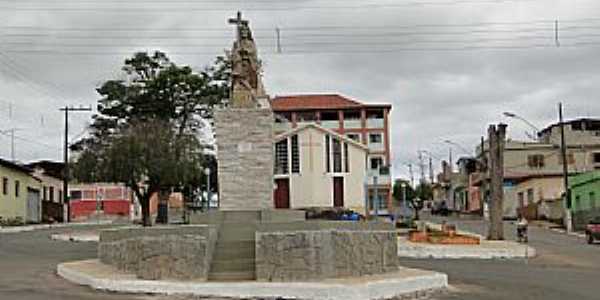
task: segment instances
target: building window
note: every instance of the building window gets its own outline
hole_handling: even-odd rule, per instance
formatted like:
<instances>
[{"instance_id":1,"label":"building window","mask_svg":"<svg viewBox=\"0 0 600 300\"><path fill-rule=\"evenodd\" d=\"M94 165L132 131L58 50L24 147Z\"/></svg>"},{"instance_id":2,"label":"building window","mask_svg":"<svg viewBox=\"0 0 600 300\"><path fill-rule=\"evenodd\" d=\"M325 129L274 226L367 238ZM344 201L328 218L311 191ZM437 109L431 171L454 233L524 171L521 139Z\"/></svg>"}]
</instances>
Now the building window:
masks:
<instances>
[{"instance_id":1,"label":"building window","mask_svg":"<svg viewBox=\"0 0 600 300\"><path fill-rule=\"evenodd\" d=\"M344 114L344 120L356 120L361 119L361 115L360 111L344 111L343 116Z\"/></svg>"},{"instance_id":2,"label":"building window","mask_svg":"<svg viewBox=\"0 0 600 300\"><path fill-rule=\"evenodd\" d=\"M275 174L288 174L288 141L289 140L285 139L284 140L277 142L275 146Z\"/></svg>"},{"instance_id":3,"label":"building window","mask_svg":"<svg viewBox=\"0 0 600 300\"><path fill-rule=\"evenodd\" d=\"M20 181L16 180L15 183L15 197L19 197L20 191Z\"/></svg>"},{"instance_id":4,"label":"building window","mask_svg":"<svg viewBox=\"0 0 600 300\"><path fill-rule=\"evenodd\" d=\"M42 198L43 196L43 201L48 201L47 188L46 186L43 186L43 193Z\"/></svg>"},{"instance_id":5,"label":"building window","mask_svg":"<svg viewBox=\"0 0 600 300\"><path fill-rule=\"evenodd\" d=\"M570 166L571 165L575 164L575 157L573 153L567 153L567 162ZM563 165L563 159L562 155L559 155L559 164Z\"/></svg>"},{"instance_id":6,"label":"building window","mask_svg":"<svg viewBox=\"0 0 600 300\"><path fill-rule=\"evenodd\" d=\"M339 116L337 111L324 111L326 112L321 112L321 118L320 116L321 121L339 121Z\"/></svg>"},{"instance_id":7,"label":"building window","mask_svg":"<svg viewBox=\"0 0 600 300\"><path fill-rule=\"evenodd\" d=\"M344 143L344 164L345 172L348 173L350 172L349 155L349 147L347 143Z\"/></svg>"},{"instance_id":8,"label":"building window","mask_svg":"<svg viewBox=\"0 0 600 300\"><path fill-rule=\"evenodd\" d=\"M544 155L538 154L534 154L536 155L529 155L528 158L528 166L531 168L543 168L545 165L544 159Z\"/></svg>"},{"instance_id":9,"label":"building window","mask_svg":"<svg viewBox=\"0 0 600 300\"><path fill-rule=\"evenodd\" d=\"M3 195L7 195L8 193L8 178L6 178L4 177L2 182L3 194Z\"/></svg>"},{"instance_id":10,"label":"building window","mask_svg":"<svg viewBox=\"0 0 600 300\"><path fill-rule=\"evenodd\" d=\"M527 192L527 203L530 204L534 203L534 189L528 189Z\"/></svg>"},{"instance_id":11,"label":"building window","mask_svg":"<svg viewBox=\"0 0 600 300\"><path fill-rule=\"evenodd\" d=\"M382 134L378 133L372 133L370 134L369 135L369 143L375 144L382 143L383 139L383 138Z\"/></svg>"},{"instance_id":12,"label":"building window","mask_svg":"<svg viewBox=\"0 0 600 300\"><path fill-rule=\"evenodd\" d=\"M380 109L378 110L367 110L367 119L383 119L384 117L384 111Z\"/></svg>"},{"instance_id":13,"label":"building window","mask_svg":"<svg viewBox=\"0 0 600 300\"><path fill-rule=\"evenodd\" d=\"M334 162L333 160L334 166L334 173L339 173L343 172L342 169L342 146L340 140L333 138L333 156Z\"/></svg>"},{"instance_id":14,"label":"building window","mask_svg":"<svg viewBox=\"0 0 600 300\"><path fill-rule=\"evenodd\" d=\"M297 114L297 121L300 122L309 122L316 121L316 114L313 112L301 112Z\"/></svg>"},{"instance_id":15,"label":"building window","mask_svg":"<svg viewBox=\"0 0 600 300\"><path fill-rule=\"evenodd\" d=\"M594 164L600 164L600 153L593 153L592 156L592 160Z\"/></svg>"},{"instance_id":16,"label":"building window","mask_svg":"<svg viewBox=\"0 0 600 300\"><path fill-rule=\"evenodd\" d=\"M330 147L330 139L329 135L326 135L325 138L325 147L326 165L326 172L329 173L330 171L330 163L331 159L330 154L331 156Z\"/></svg>"},{"instance_id":17,"label":"building window","mask_svg":"<svg viewBox=\"0 0 600 300\"><path fill-rule=\"evenodd\" d=\"M63 202L63 197L62 190L59 190L58 193L59 197L58 198L58 202L61 203Z\"/></svg>"},{"instance_id":18,"label":"building window","mask_svg":"<svg viewBox=\"0 0 600 300\"><path fill-rule=\"evenodd\" d=\"M596 199L595 192L590 192L589 195L590 208L593 210L596 209Z\"/></svg>"},{"instance_id":19,"label":"building window","mask_svg":"<svg viewBox=\"0 0 600 300\"><path fill-rule=\"evenodd\" d=\"M376 170L382 167L383 167L383 159L380 157L374 157L370 159L370 165L372 170Z\"/></svg>"},{"instance_id":20,"label":"building window","mask_svg":"<svg viewBox=\"0 0 600 300\"><path fill-rule=\"evenodd\" d=\"M54 202L54 187L49 187L49 200L50 202Z\"/></svg>"},{"instance_id":21,"label":"building window","mask_svg":"<svg viewBox=\"0 0 600 300\"><path fill-rule=\"evenodd\" d=\"M70 191L70 199L68 200L81 200L83 196L83 195L82 191L78 190L72 190L74 191Z\"/></svg>"},{"instance_id":22,"label":"building window","mask_svg":"<svg viewBox=\"0 0 600 300\"><path fill-rule=\"evenodd\" d=\"M360 134L352 133L348 134L345 136L352 140L356 142L360 143Z\"/></svg>"},{"instance_id":23,"label":"building window","mask_svg":"<svg viewBox=\"0 0 600 300\"><path fill-rule=\"evenodd\" d=\"M518 195L518 199L519 207L524 207L526 206L524 197L524 193L523 192L519 192Z\"/></svg>"},{"instance_id":24,"label":"building window","mask_svg":"<svg viewBox=\"0 0 600 300\"><path fill-rule=\"evenodd\" d=\"M291 148L292 168L292 173L300 173L300 157L299 148L298 135L295 135L291 137Z\"/></svg>"}]
</instances>

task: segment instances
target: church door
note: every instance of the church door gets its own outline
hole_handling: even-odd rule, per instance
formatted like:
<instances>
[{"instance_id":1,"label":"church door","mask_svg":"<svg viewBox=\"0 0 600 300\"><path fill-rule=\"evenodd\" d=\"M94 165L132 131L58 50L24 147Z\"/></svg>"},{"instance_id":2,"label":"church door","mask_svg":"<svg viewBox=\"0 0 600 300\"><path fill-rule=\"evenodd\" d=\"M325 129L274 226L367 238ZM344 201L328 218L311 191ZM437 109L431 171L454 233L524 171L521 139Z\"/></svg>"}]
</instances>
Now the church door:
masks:
<instances>
[{"instance_id":1,"label":"church door","mask_svg":"<svg viewBox=\"0 0 600 300\"><path fill-rule=\"evenodd\" d=\"M342 177L334 177L333 180L334 207L343 207L344 205L344 178Z\"/></svg>"},{"instance_id":2,"label":"church door","mask_svg":"<svg viewBox=\"0 0 600 300\"><path fill-rule=\"evenodd\" d=\"M276 209L289 209L290 207L289 179L285 178L285 179L275 179L276 188L274 192L274 196L275 206Z\"/></svg>"}]
</instances>

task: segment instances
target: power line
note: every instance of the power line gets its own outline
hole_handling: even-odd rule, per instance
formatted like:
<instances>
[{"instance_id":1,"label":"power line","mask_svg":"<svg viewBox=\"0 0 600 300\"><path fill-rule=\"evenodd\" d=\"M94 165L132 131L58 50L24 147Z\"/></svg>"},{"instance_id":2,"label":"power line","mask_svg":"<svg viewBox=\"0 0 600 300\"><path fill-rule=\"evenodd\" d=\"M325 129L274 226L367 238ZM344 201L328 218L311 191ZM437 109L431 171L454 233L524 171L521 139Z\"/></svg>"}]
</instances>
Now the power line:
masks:
<instances>
[{"instance_id":1,"label":"power line","mask_svg":"<svg viewBox=\"0 0 600 300\"><path fill-rule=\"evenodd\" d=\"M325 6L321 5L296 5L289 6L290 2L284 4L287 6L278 5L284 1L276 1L268 2L269 6L260 7L256 5L244 6L241 10L248 11L286 11L309 10L335 10L374 9L388 9L414 7L435 6L455 6L469 4L473 5L478 4L497 4L532 2L536 0L455 0L441 2L427 1L398 3L378 4L334 5ZM71 6L55 7L40 7L26 6L0 7L3 10L25 11L40 12L38 11L57 12L81 12L102 13L106 12L121 13L177 13L200 12L230 11L234 9L240 9L239 4L234 7L193 7L189 6L185 7L162 7L158 6L152 7L134 7L130 6L120 7L113 7L118 2L101 2L113 6L111 7L92 5L75 7ZM208 4L217 2L200 1L188 2L191 4ZM134 1L131 3L149 5L151 2ZM225 4L221 0L219 4ZM172 4L171 0L168 4Z\"/></svg>"}]
</instances>

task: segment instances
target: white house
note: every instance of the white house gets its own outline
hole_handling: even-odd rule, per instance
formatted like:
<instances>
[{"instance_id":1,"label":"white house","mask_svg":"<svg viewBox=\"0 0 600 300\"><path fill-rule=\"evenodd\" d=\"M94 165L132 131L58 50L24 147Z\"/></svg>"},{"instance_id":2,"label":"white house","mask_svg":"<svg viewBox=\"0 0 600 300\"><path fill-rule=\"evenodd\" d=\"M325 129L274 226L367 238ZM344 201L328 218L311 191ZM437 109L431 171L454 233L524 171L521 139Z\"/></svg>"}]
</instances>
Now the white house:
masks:
<instances>
[{"instance_id":1,"label":"white house","mask_svg":"<svg viewBox=\"0 0 600 300\"><path fill-rule=\"evenodd\" d=\"M313 123L308 123L277 136L275 140L275 180L274 199L276 208L337 207L342 207L361 212L365 212L365 179L367 175L367 167L368 147L351 139Z\"/></svg>"}]
</instances>

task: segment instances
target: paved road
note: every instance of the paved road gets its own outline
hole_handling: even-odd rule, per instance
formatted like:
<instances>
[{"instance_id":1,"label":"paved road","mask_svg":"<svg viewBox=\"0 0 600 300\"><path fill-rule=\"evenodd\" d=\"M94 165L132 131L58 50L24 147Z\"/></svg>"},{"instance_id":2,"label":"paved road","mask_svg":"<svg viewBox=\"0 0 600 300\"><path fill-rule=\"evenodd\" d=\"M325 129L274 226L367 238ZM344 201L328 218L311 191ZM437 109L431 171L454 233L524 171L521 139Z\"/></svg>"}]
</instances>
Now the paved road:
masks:
<instances>
[{"instance_id":1,"label":"paved road","mask_svg":"<svg viewBox=\"0 0 600 300\"><path fill-rule=\"evenodd\" d=\"M130 295L121 295L97 292L87 288L74 285L67 282L55 275L56 265L61 262L91 258L96 256L97 243L77 243L54 241L49 238L50 233L64 232L68 229L59 229L57 230L43 230L32 232L0 234L0 299L13 300L120 300L136 300L145 299L149 297L138 297Z\"/></svg>"},{"instance_id":2,"label":"paved road","mask_svg":"<svg viewBox=\"0 0 600 300\"><path fill-rule=\"evenodd\" d=\"M529 299L560 300L568 299L587 300L600 300L600 245L587 245L583 239L540 228L530 228L530 245L537 249L539 257L527 260L402 260L402 264L406 266L428 269L448 273L452 292L434 298L440 300L448 299L477 300L512 299L517 300ZM457 224L460 229L483 234L486 227L483 221L463 221L455 219L448 219L449 223ZM516 228L511 224L505 223L506 238L514 240Z\"/></svg>"},{"instance_id":3,"label":"paved road","mask_svg":"<svg viewBox=\"0 0 600 300\"><path fill-rule=\"evenodd\" d=\"M587 246L582 239L552 232L547 230L533 228L530 235L531 245L538 249L540 256L527 262L523 260L498 260L492 261L470 260L402 260L402 265L446 272L449 276L452 287L450 292L432 297L437 300L482 300L509 299L513 300L532 299L556 300L571 299L583 300L600 298L600 258L600 245ZM0 299L23 300L177 300L199 299L191 297L140 296L98 292L68 283L55 275L56 264L62 262L96 257L96 243L75 243L50 240L49 234L66 231L69 229L57 229L13 234L0 234ZM459 229L482 232L484 225L481 221L450 221L459 224ZM507 238L514 238L514 228L507 224Z\"/></svg>"}]
</instances>

